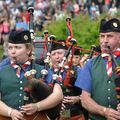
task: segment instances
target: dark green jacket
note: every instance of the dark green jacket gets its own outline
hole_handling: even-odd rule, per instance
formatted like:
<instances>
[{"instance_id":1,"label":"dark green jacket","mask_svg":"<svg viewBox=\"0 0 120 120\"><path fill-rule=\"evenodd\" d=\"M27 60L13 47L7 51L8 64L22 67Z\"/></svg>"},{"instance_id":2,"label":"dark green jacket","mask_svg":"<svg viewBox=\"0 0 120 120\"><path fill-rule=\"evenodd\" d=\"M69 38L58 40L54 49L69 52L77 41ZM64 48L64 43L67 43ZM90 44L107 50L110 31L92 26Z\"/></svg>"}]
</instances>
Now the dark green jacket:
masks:
<instances>
[{"instance_id":1,"label":"dark green jacket","mask_svg":"<svg viewBox=\"0 0 120 120\"><path fill-rule=\"evenodd\" d=\"M106 67L105 60L100 56L99 56L95 58L94 57L93 61L91 73L92 78L93 82L92 87L92 92L91 94L93 99L99 104L103 106L109 107L115 109L116 109L117 105L116 93L115 89L115 85L114 81L117 76L114 71L112 75L110 78L109 78L106 72ZM95 115L91 114L93 119L98 120L107 120L103 117L98 115ZM120 66L120 59L118 60L117 60Z\"/></svg>"},{"instance_id":2,"label":"dark green jacket","mask_svg":"<svg viewBox=\"0 0 120 120\"><path fill-rule=\"evenodd\" d=\"M2 69L0 71L0 88L1 96L1 100L7 104L9 106L16 109L20 109L20 108L24 103L24 99L23 99L25 95L24 88L24 87L28 81L28 79L24 77L21 79L17 77L15 72L12 66L11 65L7 65ZM37 70L36 78L39 78L40 76L41 66L37 65L35 65L35 69ZM32 103L31 99L30 100Z\"/></svg>"}]
</instances>

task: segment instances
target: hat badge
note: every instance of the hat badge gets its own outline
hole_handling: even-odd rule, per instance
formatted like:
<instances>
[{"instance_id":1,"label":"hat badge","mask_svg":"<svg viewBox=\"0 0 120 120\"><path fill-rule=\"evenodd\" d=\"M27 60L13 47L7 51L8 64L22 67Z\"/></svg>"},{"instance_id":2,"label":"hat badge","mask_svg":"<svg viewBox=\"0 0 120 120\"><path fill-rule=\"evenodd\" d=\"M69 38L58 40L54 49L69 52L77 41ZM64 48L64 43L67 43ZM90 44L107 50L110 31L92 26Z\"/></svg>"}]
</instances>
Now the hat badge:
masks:
<instances>
[{"instance_id":1,"label":"hat badge","mask_svg":"<svg viewBox=\"0 0 120 120\"><path fill-rule=\"evenodd\" d=\"M24 39L27 41L28 40L28 36L26 35L24 35Z\"/></svg>"},{"instance_id":2,"label":"hat badge","mask_svg":"<svg viewBox=\"0 0 120 120\"><path fill-rule=\"evenodd\" d=\"M65 43L63 42L61 42L62 46L65 46Z\"/></svg>"},{"instance_id":3,"label":"hat badge","mask_svg":"<svg viewBox=\"0 0 120 120\"><path fill-rule=\"evenodd\" d=\"M113 24L113 25L115 28L119 26L118 25L115 21Z\"/></svg>"}]
</instances>

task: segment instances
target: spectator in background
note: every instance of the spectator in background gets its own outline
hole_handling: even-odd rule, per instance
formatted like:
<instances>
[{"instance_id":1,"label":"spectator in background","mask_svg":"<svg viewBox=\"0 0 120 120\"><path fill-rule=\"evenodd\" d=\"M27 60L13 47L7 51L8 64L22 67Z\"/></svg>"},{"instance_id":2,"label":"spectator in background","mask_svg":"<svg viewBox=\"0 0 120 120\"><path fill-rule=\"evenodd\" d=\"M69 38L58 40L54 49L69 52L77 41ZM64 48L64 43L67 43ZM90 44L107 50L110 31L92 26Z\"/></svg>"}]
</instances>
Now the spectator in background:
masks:
<instances>
[{"instance_id":1,"label":"spectator in background","mask_svg":"<svg viewBox=\"0 0 120 120\"><path fill-rule=\"evenodd\" d=\"M17 8L15 3L11 3L11 7L10 11L13 16L13 19L16 19L16 16L19 15L20 15L20 10Z\"/></svg>"},{"instance_id":2,"label":"spectator in background","mask_svg":"<svg viewBox=\"0 0 120 120\"><path fill-rule=\"evenodd\" d=\"M43 28L44 21L42 20L40 16L38 18L37 16L37 21L36 21L34 26L35 26L34 30L35 28L35 34L37 31L37 34L39 30L40 32Z\"/></svg>"},{"instance_id":3,"label":"spectator in background","mask_svg":"<svg viewBox=\"0 0 120 120\"><path fill-rule=\"evenodd\" d=\"M78 1L74 1L73 5L74 11L75 16L79 14L80 12L80 8L78 3L76 2Z\"/></svg>"},{"instance_id":4,"label":"spectator in background","mask_svg":"<svg viewBox=\"0 0 120 120\"><path fill-rule=\"evenodd\" d=\"M40 17L41 17L42 20L43 15L43 11L39 8L36 6L35 5L34 16L34 21L37 22L37 18Z\"/></svg>"},{"instance_id":5,"label":"spectator in background","mask_svg":"<svg viewBox=\"0 0 120 120\"><path fill-rule=\"evenodd\" d=\"M22 20L28 24L29 22L30 17L30 13L28 11L27 7L25 5L20 12L20 16L24 19Z\"/></svg>"},{"instance_id":6,"label":"spectator in background","mask_svg":"<svg viewBox=\"0 0 120 120\"><path fill-rule=\"evenodd\" d=\"M68 1L66 9L67 9L67 14L70 14L70 17L73 18L74 18L75 12L74 13L74 9L75 11L74 6L71 0L69 1Z\"/></svg>"},{"instance_id":7,"label":"spectator in background","mask_svg":"<svg viewBox=\"0 0 120 120\"><path fill-rule=\"evenodd\" d=\"M116 15L118 12L117 8L115 3L113 1L112 6L113 7L110 7L109 11L108 9L108 14L112 17L116 16Z\"/></svg>"},{"instance_id":8,"label":"spectator in background","mask_svg":"<svg viewBox=\"0 0 120 120\"><path fill-rule=\"evenodd\" d=\"M25 22L21 16L18 16L16 19L16 24L15 28L17 31L21 31L29 29L28 28L28 23L27 25L26 20Z\"/></svg>"},{"instance_id":9,"label":"spectator in background","mask_svg":"<svg viewBox=\"0 0 120 120\"><path fill-rule=\"evenodd\" d=\"M108 11L110 7L110 4L111 0L105 0L105 10Z\"/></svg>"},{"instance_id":10,"label":"spectator in background","mask_svg":"<svg viewBox=\"0 0 120 120\"><path fill-rule=\"evenodd\" d=\"M12 18L14 17L12 15L8 16L10 17L9 20L10 18L9 22L10 20L10 28L11 32L13 30L15 30L16 20Z\"/></svg>"},{"instance_id":11,"label":"spectator in background","mask_svg":"<svg viewBox=\"0 0 120 120\"><path fill-rule=\"evenodd\" d=\"M85 6L87 7L89 15L90 15L90 8L92 0L86 0Z\"/></svg>"},{"instance_id":12,"label":"spectator in background","mask_svg":"<svg viewBox=\"0 0 120 120\"><path fill-rule=\"evenodd\" d=\"M102 0L97 0L97 6L98 4L100 14L104 13L103 12L104 6L104 1Z\"/></svg>"},{"instance_id":13,"label":"spectator in background","mask_svg":"<svg viewBox=\"0 0 120 120\"><path fill-rule=\"evenodd\" d=\"M4 48L3 59L7 57L8 55L8 39L10 31L10 23L9 18L6 18L5 16L3 23L3 34L2 32L3 38L3 46Z\"/></svg>"},{"instance_id":14,"label":"spectator in background","mask_svg":"<svg viewBox=\"0 0 120 120\"><path fill-rule=\"evenodd\" d=\"M96 2L92 2L91 6L90 7L90 16L91 20L96 20L99 15L99 11L98 6L94 3Z\"/></svg>"},{"instance_id":15,"label":"spectator in background","mask_svg":"<svg viewBox=\"0 0 120 120\"><path fill-rule=\"evenodd\" d=\"M56 8L55 10L54 19L57 21L63 19L65 17L65 13L59 9Z\"/></svg>"}]
</instances>

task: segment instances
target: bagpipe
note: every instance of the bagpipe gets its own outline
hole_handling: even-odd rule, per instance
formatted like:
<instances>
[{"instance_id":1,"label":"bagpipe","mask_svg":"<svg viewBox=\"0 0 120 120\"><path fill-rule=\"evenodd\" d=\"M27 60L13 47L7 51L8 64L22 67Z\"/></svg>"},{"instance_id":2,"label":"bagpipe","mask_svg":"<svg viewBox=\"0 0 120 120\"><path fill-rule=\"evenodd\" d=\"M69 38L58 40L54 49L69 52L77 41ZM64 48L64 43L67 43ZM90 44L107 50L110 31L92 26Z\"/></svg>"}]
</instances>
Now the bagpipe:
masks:
<instances>
[{"instance_id":1,"label":"bagpipe","mask_svg":"<svg viewBox=\"0 0 120 120\"><path fill-rule=\"evenodd\" d=\"M47 53L46 58L44 62L45 62L45 68L41 71L42 75L43 76L39 79L37 79L36 80L35 75L37 71L34 68L35 61L35 57L32 57L32 68L31 70L26 72L25 75L25 76L28 80L28 82L25 87L24 91L26 92L26 96L24 97L25 99L24 98L25 103L27 102L29 98L28 96L32 96L30 97L32 98L34 102L38 102L48 97L53 91L54 90L50 87L52 86L47 85L44 81L44 79L48 72L47 70L50 57L51 45L52 43L49 42L48 52ZM49 115L49 118L54 118L58 116L56 116L57 114L56 110L57 112L58 110L60 105L57 106L48 110L44 111L45 115L46 113L48 117ZM31 28L33 23L32 19L33 21L32 15L33 17L33 11L34 11L32 7L29 8L30 16L30 31L32 36L33 32L33 28ZM49 38L50 40L54 40L55 38L55 36L51 35ZM49 33L44 33L47 35L45 36L46 38L45 37L46 41L48 37L47 34ZM46 42L48 42L47 40ZM41 118L40 120L42 120Z\"/></svg>"},{"instance_id":2,"label":"bagpipe","mask_svg":"<svg viewBox=\"0 0 120 120\"><path fill-rule=\"evenodd\" d=\"M28 82L25 87L24 91L28 94L31 94L34 100L37 102L43 99L49 95L51 92L52 94L52 90L50 89L49 88L45 83L35 78L35 75L37 71L35 69L35 55L33 50L31 60L32 64L32 68L31 70L26 72L24 75L27 79L28 77ZM32 7L30 7L29 6L28 11L30 14L30 21L29 26L32 42L33 45L34 36L33 23L33 16L34 8ZM47 94L42 95L41 96L37 98L38 95L41 95L39 94L37 94L38 91L38 93L43 90L47 91L45 93ZM36 87L40 89L36 90L35 86L37 85L35 84L39 84L37 86L39 87Z\"/></svg>"},{"instance_id":3,"label":"bagpipe","mask_svg":"<svg viewBox=\"0 0 120 120\"><path fill-rule=\"evenodd\" d=\"M72 26L71 22L71 18L67 17L69 18L66 18L66 22L68 29L68 34L69 34L66 40L65 41L65 46L67 46L67 50L66 50L63 58L62 59L61 63L59 63L58 68L55 70L53 75L53 79L52 83L57 82L61 85L62 85L59 79L61 79L61 78L60 74L62 69L67 68L68 69L69 68L69 64L67 63L66 62L68 58L68 56L69 56L71 51L73 47L76 43L77 42L76 39L73 38ZM57 43L56 41L56 44L60 44L62 43Z\"/></svg>"},{"instance_id":4,"label":"bagpipe","mask_svg":"<svg viewBox=\"0 0 120 120\"><path fill-rule=\"evenodd\" d=\"M88 57L88 60L92 58L96 47L97 46L93 45L91 47L91 51Z\"/></svg>"},{"instance_id":5,"label":"bagpipe","mask_svg":"<svg viewBox=\"0 0 120 120\"><path fill-rule=\"evenodd\" d=\"M48 74L48 70L50 61L50 55L52 48L52 46L53 42L51 41L54 41L56 39L55 35L49 35L51 36L47 37L48 41L47 39L47 49L48 47L47 52L44 60L45 66L44 64L44 68L45 69L41 70L42 78L44 80L46 75Z\"/></svg>"},{"instance_id":6,"label":"bagpipe","mask_svg":"<svg viewBox=\"0 0 120 120\"><path fill-rule=\"evenodd\" d=\"M108 48L111 59L111 62L112 60L115 64L115 67L114 72L115 72L117 76L114 81L115 83L115 89L117 94L116 98L117 96L118 103L120 103L120 66L119 66L117 61L116 60L110 47L110 46L107 45L106 47Z\"/></svg>"},{"instance_id":7,"label":"bagpipe","mask_svg":"<svg viewBox=\"0 0 120 120\"><path fill-rule=\"evenodd\" d=\"M60 63L58 68L55 72L54 70L53 79L52 83L56 83L56 82L60 84L61 86L61 82L59 80L61 71L64 67L66 61L72 48L75 43L76 45L76 39L71 39L70 41L71 45L69 46L67 51L65 53L64 57L62 59L61 63ZM65 65L65 67L66 67L66 66Z\"/></svg>"}]
</instances>

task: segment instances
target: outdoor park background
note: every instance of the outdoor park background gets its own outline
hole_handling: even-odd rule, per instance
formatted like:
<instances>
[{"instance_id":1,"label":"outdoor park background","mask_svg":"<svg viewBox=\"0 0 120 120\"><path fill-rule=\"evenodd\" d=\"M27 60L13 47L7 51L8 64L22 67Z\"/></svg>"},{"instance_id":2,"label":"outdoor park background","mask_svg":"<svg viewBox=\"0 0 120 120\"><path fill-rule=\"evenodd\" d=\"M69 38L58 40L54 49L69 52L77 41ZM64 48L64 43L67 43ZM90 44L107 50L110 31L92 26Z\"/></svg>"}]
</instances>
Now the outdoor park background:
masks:
<instances>
[{"instance_id":1,"label":"outdoor park background","mask_svg":"<svg viewBox=\"0 0 120 120\"><path fill-rule=\"evenodd\" d=\"M20 1L18 0L2 0L5 2L5 6L1 11L1 6L0 8L0 12L2 11L3 13L6 8L6 6L10 6L10 7L20 9L19 11L22 13L23 12L25 13L30 5L30 4L34 4L35 8L35 14L34 18L37 21L34 21L35 32L35 36L43 36L44 34L44 30L48 30L50 36L51 35L55 35L56 37L56 39L62 39L66 40L68 35L68 29L66 23L66 19L67 17L71 17L71 21L73 34L73 39L74 37L77 41L77 45L86 49L90 49L91 47L91 45L98 45L99 41L99 30L100 20L104 18L107 19L109 19L115 17L120 19L120 4L119 0L97 0L93 0L93 2L90 0L33 0L29 1L25 0ZM98 8L100 4L97 4L101 1L101 5L108 9L106 9L102 13L99 9L98 11ZM108 11L113 7L113 8L117 7L117 13L110 15L112 14ZM3 55L3 45L1 42L0 49L0 59L2 59ZM46 5L48 5L46 9L45 8L41 10L40 6L36 6L39 5L41 2L42 8L45 2L49 4ZM36 19L36 17L37 13L42 11L43 13L42 14L42 18L41 16L37 16L39 19ZM1 12L0 19L1 20L2 20L6 18L5 13L2 17L2 13ZM55 12L54 14L50 14L52 13L55 6L53 6L54 3L57 7L55 8ZM79 10L77 12L75 11L76 7L74 6L78 6ZM92 15L91 11L88 9L91 8L91 10L95 10L93 12L94 14ZM17 6L18 3L16 2L20 2L21 4L21 6ZM109 5L107 2L105 1L109 1ZM11 9L9 7L8 11ZM116 5L117 6L112 6L112 5ZM59 12L59 15L56 13ZM42 26L40 26L41 24L42 22ZM56 2L60 1L59 2L59 3ZM93 3L94 1L94 5Z\"/></svg>"}]
</instances>

